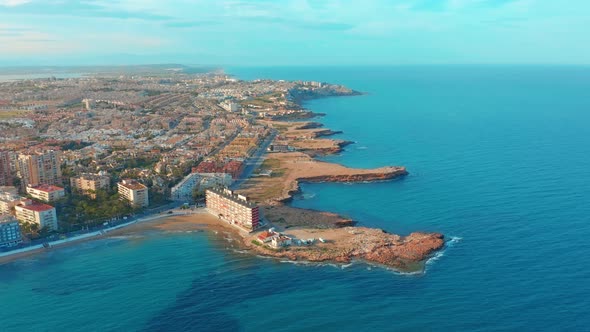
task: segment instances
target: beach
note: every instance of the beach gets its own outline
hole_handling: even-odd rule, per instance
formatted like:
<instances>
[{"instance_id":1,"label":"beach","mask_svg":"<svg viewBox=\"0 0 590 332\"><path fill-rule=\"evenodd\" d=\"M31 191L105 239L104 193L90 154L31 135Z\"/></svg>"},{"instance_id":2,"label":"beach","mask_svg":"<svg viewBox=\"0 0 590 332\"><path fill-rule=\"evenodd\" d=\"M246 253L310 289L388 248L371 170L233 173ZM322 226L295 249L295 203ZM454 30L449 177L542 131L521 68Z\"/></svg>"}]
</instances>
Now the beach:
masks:
<instances>
[{"instance_id":1,"label":"beach","mask_svg":"<svg viewBox=\"0 0 590 332\"><path fill-rule=\"evenodd\" d=\"M204 211L204 209L200 209L195 212L188 212L180 210L171 215L165 214L160 214L147 217L101 231L93 232L73 237L50 242L50 248L45 248L41 245L0 253L0 265L34 255L64 247L77 245L83 242L116 236L138 233L150 230L177 231L183 231L203 229L213 229L232 228L223 223L219 223L217 219Z\"/></svg>"}]
</instances>

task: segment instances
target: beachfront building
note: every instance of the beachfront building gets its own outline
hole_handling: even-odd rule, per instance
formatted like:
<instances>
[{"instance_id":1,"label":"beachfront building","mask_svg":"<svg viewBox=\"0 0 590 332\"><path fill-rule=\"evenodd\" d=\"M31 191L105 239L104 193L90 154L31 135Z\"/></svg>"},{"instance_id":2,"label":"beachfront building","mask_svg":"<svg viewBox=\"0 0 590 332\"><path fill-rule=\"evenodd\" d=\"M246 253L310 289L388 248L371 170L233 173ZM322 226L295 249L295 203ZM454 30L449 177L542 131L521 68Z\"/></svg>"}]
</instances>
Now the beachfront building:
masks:
<instances>
[{"instance_id":1,"label":"beachfront building","mask_svg":"<svg viewBox=\"0 0 590 332\"><path fill-rule=\"evenodd\" d=\"M26 187L27 194L28 194L35 199L40 200L46 202L53 202L65 197L65 192L64 188L52 185L40 185L34 186L30 185Z\"/></svg>"},{"instance_id":2,"label":"beachfront building","mask_svg":"<svg viewBox=\"0 0 590 332\"><path fill-rule=\"evenodd\" d=\"M228 189L208 189L206 192L206 206L209 212L230 223L249 231L252 231L258 228L260 220L259 207L255 204L251 202L243 195L237 195Z\"/></svg>"},{"instance_id":3,"label":"beachfront building","mask_svg":"<svg viewBox=\"0 0 590 332\"><path fill-rule=\"evenodd\" d=\"M60 151L48 150L46 151L40 151L29 153L20 153L17 160L17 169L18 175L22 180L23 186L43 184L52 185L57 185L61 183L61 171L59 157L60 159Z\"/></svg>"},{"instance_id":4,"label":"beachfront building","mask_svg":"<svg viewBox=\"0 0 590 332\"><path fill-rule=\"evenodd\" d=\"M49 205L41 203L36 203L29 199L23 199L15 206L16 218L21 222L38 224L40 228L44 228L55 231L58 229L58 222L55 208Z\"/></svg>"},{"instance_id":5,"label":"beachfront building","mask_svg":"<svg viewBox=\"0 0 590 332\"><path fill-rule=\"evenodd\" d=\"M70 178L70 183L72 190L76 191L89 196L94 199L96 198L96 190L108 190L110 185L110 177L104 173L94 174L88 173L84 173L79 176Z\"/></svg>"},{"instance_id":6,"label":"beachfront building","mask_svg":"<svg viewBox=\"0 0 590 332\"><path fill-rule=\"evenodd\" d=\"M13 192L0 192L0 215L3 214L14 214L14 207L21 201L22 197Z\"/></svg>"},{"instance_id":7,"label":"beachfront building","mask_svg":"<svg viewBox=\"0 0 590 332\"><path fill-rule=\"evenodd\" d=\"M171 189L171 199L177 201L186 201L184 202L192 201L193 197L193 193L195 190L201 193L204 193L206 189L218 187L226 187L230 185L232 181L231 175L226 173L192 173L188 175L179 183Z\"/></svg>"},{"instance_id":8,"label":"beachfront building","mask_svg":"<svg viewBox=\"0 0 590 332\"><path fill-rule=\"evenodd\" d=\"M281 235L273 231L268 230L259 234L256 239L260 244L265 244L272 241L273 238L278 236Z\"/></svg>"},{"instance_id":9,"label":"beachfront building","mask_svg":"<svg viewBox=\"0 0 590 332\"><path fill-rule=\"evenodd\" d=\"M11 215L0 215L0 248L7 247L12 247L17 245L22 242L22 236L19 223L17 219Z\"/></svg>"},{"instance_id":10,"label":"beachfront building","mask_svg":"<svg viewBox=\"0 0 590 332\"><path fill-rule=\"evenodd\" d=\"M272 238L271 242L271 246L275 248L278 248L290 246L292 243L292 238L288 236L284 235L281 234Z\"/></svg>"},{"instance_id":11,"label":"beachfront building","mask_svg":"<svg viewBox=\"0 0 590 332\"><path fill-rule=\"evenodd\" d=\"M129 179L125 179L118 183L118 192L122 198L130 202L130 204L136 207L149 207L149 199L148 188L144 185L135 180Z\"/></svg>"}]
</instances>

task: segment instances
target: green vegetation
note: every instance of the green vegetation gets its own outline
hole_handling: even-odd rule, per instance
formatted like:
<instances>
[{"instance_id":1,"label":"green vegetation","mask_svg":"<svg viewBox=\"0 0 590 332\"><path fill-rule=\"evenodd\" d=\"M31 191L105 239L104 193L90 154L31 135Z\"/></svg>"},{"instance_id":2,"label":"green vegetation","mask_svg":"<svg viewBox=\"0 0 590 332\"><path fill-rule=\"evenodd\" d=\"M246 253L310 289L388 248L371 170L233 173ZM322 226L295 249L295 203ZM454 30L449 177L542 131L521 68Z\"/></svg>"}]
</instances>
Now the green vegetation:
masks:
<instances>
[{"instance_id":1,"label":"green vegetation","mask_svg":"<svg viewBox=\"0 0 590 332\"><path fill-rule=\"evenodd\" d=\"M63 141L65 142L61 142L53 144L47 144L50 145L62 147L60 148L65 151L72 150L79 150L88 146L92 145L93 144L89 142L77 141Z\"/></svg>"},{"instance_id":2,"label":"green vegetation","mask_svg":"<svg viewBox=\"0 0 590 332\"><path fill-rule=\"evenodd\" d=\"M91 197L74 193L57 202L55 206L60 223L60 227L63 232L68 232L99 225L112 218L122 216L137 211L126 202L119 199L119 194L102 190L96 192L96 199L92 199Z\"/></svg>"},{"instance_id":3,"label":"green vegetation","mask_svg":"<svg viewBox=\"0 0 590 332\"><path fill-rule=\"evenodd\" d=\"M281 168L280 167L281 165L280 160L272 158L268 159L266 159L262 164L259 169L259 173L261 169L262 170L272 170L271 178L279 177L283 176L285 174L286 170L287 169Z\"/></svg>"},{"instance_id":4,"label":"green vegetation","mask_svg":"<svg viewBox=\"0 0 590 332\"><path fill-rule=\"evenodd\" d=\"M157 96L162 94L163 93L162 91L154 90L145 90L144 93L145 96Z\"/></svg>"}]
</instances>

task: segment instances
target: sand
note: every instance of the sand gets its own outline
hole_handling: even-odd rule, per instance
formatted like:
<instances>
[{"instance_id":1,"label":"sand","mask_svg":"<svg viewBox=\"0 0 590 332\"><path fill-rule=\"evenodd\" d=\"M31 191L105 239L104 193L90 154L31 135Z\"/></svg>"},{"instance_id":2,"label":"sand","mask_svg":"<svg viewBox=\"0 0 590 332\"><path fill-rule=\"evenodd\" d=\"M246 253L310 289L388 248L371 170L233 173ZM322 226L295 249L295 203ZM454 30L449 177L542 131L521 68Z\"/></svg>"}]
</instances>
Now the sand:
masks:
<instances>
[{"instance_id":1,"label":"sand","mask_svg":"<svg viewBox=\"0 0 590 332\"><path fill-rule=\"evenodd\" d=\"M139 233L151 230L162 231L179 231L202 230L213 230L229 232L240 237L240 232L233 228L233 227L202 210L197 213L186 215L159 215L151 216L142 221L110 231L102 235L79 239L56 245L52 245L49 249L43 248L23 252L15 253L11 255L0 257L0 265L48 251L75 245L84 242L111 237Z\"/></svg>"}]
</instances>

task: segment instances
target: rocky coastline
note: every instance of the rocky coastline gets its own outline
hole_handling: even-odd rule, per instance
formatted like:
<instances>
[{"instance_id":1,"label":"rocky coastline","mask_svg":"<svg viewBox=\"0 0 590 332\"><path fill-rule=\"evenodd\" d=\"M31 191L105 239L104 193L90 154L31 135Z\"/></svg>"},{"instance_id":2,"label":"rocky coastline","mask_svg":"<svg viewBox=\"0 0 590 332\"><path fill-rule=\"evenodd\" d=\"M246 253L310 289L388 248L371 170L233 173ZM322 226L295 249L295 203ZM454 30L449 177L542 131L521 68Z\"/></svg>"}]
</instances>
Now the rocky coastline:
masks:
<instances>
[{"instance_id":1,"label":"rocky coastline","mask_svg":"<svg viewBox=\"0 0 590 332\"><path fill-rule=\"evenodd\" d=\"M437 233L425 233L417 232L404 236L389 234L379 229L349 226L334 230L319 232L314 234L332 233L332 237L340 238L339 242L343 242L347 244L335 245L329 239L324 243L318 243L313 246L284 249L275 249L259 246L253 246L258 253L267 256L286 259L294 261L349 263L356 259L392 268L406 272L414 272L422 270L424 261L436 251L444 246L444 235Z\"/></svg>"},{"instance_id":2,"label":"rocky coastline","mask_svg":"<svg viewBox=\"0 0 590 332\"><path fill-rule=\"evenodd\" d=\"M270 121L266 124L280 129L279 136L283 143L296 148L297 152L274 153L266 157L274 175L268 178L252 178L238 191L258 202L269 224L283 234L298 239L323 239L311 245L276 248L256 241L259 231L245 237L244 244L250 249L260 255L298 261L349 263L355 259L389 267L406 272L418 272L424 270L424 262L435 252L442 249L445 244L444 235L437 233L414 232L406 236L392 234L380 229L357 226L357 221L328 212L300 209L289 206L294 196L302 194L299 183L341 182L346 183L355 183L385 181L404 177L409 174L404 166L390 166L374 169L353 169L338 165L317 160L313 157L343 152L344 147L355 142L321 138L343 132L328 129L318 122L290 122ZM349 91L344 95L358 95ZM314 94L313 98L321 98L321 95Z\"/></svg>"}]
</instances>

